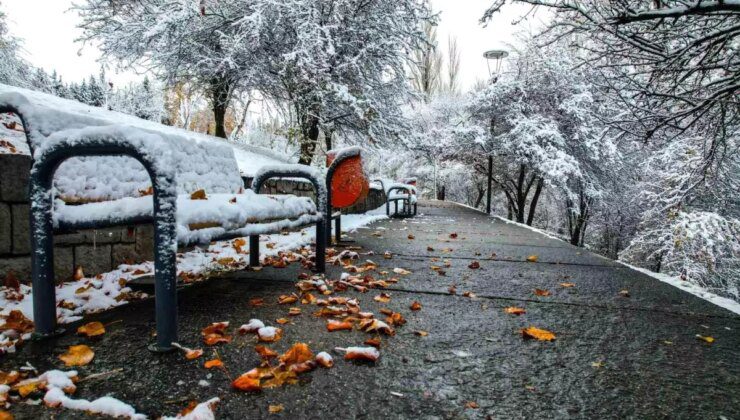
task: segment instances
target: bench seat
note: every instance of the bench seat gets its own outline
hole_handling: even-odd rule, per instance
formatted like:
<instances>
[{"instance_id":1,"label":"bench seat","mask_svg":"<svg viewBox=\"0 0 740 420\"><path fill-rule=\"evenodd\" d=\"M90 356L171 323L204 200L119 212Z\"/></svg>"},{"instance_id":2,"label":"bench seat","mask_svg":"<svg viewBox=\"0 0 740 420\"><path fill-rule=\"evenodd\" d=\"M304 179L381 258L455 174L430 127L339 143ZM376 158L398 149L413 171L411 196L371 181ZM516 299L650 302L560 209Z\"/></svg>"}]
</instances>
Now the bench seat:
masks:
<instances>
[{"instance_id":1,"label":"bench seat","mask_svg":"<svg viewBox=\"0 0 740 420\"><path fill-rule=\"evenodd\" d=\"M229 232L243 236L277 231L314 223L322 217L313 200L307 197L299 197L291 195L273 195L257 194L250 189L239 194L209 194L206 199L193 199L188 195L179 195L177 199L177 238L180 245L207 243ZM54 229L70 230L77 226L111 226L124 224L132 220L143 221L151 220L153 216L153 201L151 196L131 197L116 200L76 205L70 205L56 199L53 215Z\"/></svg>"}]
</instances>

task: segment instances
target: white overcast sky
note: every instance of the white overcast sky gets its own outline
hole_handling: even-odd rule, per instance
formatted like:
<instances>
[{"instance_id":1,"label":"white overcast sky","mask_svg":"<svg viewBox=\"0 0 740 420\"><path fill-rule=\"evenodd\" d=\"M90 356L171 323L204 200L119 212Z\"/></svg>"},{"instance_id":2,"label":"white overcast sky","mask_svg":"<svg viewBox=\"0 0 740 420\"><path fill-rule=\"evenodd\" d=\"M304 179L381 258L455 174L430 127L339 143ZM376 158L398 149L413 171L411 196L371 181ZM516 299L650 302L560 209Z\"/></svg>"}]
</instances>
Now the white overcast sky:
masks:
<instances>
[{"instance_id":1,"label":"white overcast sky","mask_svg":"<svg viewBox=\"0 0 740 420\"><path fill-rule=\"evenodd\" d=\"M74 41L81 33L76 27L79 19L75 12L68 10L74 0L1 0L0 6L6 14L11 33L23 39L25 58L33 64L49 71L55 70L67 81L77 81L91 74L98 74L100 66L97 61L101 56L93 45L82 46ZM537 15L533 22L513 26L512 21L527 11L526 7L508 5L486 28L479 24L479 19L492 0L432 0L433 7L442 14L437 34L444 53L446 49L448 34L457 37L461 52L461 81L464 89L472 86L477 79L486 79L489 73L481 53L492 48L499 48L513 41L515 32L525 30L532 25L536 25ZM117 84L125 83L139 77L131 72L116 72L116 69L108 69L108 75Z\"/></svg>"}]
</instances>

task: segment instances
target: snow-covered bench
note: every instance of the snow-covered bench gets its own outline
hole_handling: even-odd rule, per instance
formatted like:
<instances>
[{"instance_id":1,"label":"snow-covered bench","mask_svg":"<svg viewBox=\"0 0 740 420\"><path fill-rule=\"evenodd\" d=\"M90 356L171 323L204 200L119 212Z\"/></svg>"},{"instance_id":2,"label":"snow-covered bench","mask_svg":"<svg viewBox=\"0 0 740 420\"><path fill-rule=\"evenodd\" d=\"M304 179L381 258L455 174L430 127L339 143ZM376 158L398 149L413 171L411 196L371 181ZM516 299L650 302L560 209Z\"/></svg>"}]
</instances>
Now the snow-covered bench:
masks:
<instances>
[{"instance_id":1,"label":"snow-covered bench","mask_svg":"<svg viewBox=\"0 0 740 420\"><path fill-rule=\"evenodd\" d=\"M152 350L163 351L172 349L171 343L177 340L176 246L244 236L250 236L250 264L259 265L259 235L312 224L316 225L316 270L324 272L326 237L325 229L326 189L322 175L314 169L301 165L264 166L255 174L252 190L244 191L240 174L231 149L218 140L44 94L0 85L0 112L12 112L21 118L33 161L29 185L32 250L32 270L34 319L37 336L52 335L56 330L56 307L53 265L53 235L55 231L102 227L132 223L153 222L155 229L155 295L157 338ZM317 197L316 203L303 197L258 195L261 186L268 178L285 176L308 179L315 186ZM141 172L151 181L141 184ZM68 200L61 199L62 194L67 194Z\"/></svg>"},{"instance_id":2,"label":"snow-covered bench","mask_svg":"<svg viewBox=\"0 0 740 420\"><path fill-rule=\"evenodd\" d=\"M403 182L389 182L386 180L380 179L374 180L381 184L386 196L386 212L387 216L400 218L407 217L414 217L417 213L417 192L415 184L416 182L415 178L408 179ZM391 203L394 203L394 212L391 214ZM399 212L399 201L401 204L401 208Z\"/></svg>"},{"instance_id":3,"label":"snow-covered bench","mask_svg":"<svg viewBox=\"0 0 740 420\"><path fill-rule=\"evenodd\" d=\"M362 163L362 151L360 147L355 146L327 151L327 171L326 175L327 195L327 219L326 223L327 231L327 243L331 242L332 219L334 222L334 226L336 244L341 242L341 211L354 205L364 199L369 191L369 181Z\"/></svg>"}]
</instances>

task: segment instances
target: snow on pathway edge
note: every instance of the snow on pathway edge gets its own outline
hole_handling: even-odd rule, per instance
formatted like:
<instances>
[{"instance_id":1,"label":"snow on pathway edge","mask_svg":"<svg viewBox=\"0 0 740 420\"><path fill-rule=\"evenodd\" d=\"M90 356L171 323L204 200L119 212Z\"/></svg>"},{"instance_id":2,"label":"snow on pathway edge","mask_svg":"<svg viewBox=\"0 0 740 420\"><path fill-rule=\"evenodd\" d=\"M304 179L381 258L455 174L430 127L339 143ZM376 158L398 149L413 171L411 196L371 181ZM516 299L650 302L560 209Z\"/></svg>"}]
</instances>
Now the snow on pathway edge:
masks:
<instances>
[{"instance_id":1,"label":"snow on pathway edge","mask_svg":"<svg viewBox=\"0 0 740 420\"><path fill-rule=\"evenodd\" d=\"M734 313L740 315L740 303L728 298L723 297L711 292L700 286L682 280L677 276L671 276L661 273L657 273L644 268L637 267L618 260L613 260L592 252L592 254L607 260L615 262L646 275L650 277L680 289ZM506 219L500 216L490 215L506 223L521 227L560 241L567 242L560 238L540 229Z\"/></svg>"}]
</instances>

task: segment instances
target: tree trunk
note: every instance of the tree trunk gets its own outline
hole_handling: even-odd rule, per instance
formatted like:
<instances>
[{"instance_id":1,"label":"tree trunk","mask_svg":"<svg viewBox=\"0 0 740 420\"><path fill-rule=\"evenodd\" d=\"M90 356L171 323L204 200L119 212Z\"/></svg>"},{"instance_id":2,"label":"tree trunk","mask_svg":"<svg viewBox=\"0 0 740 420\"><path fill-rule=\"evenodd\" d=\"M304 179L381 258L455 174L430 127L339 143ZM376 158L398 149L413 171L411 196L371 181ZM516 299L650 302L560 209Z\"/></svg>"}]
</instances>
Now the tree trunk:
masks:
<instances>
[{"instance_id":1,"label":"tree trunk","mask_svg":"<svg viewBox=\"0 0 740 420\"><path fill-rule=\"evenodd\" d=\"M517 208L516 221L519 223L524 223L524 218L526 202L526 194L524 190L525 186L524 185L525 175L526 169L524 164L521 164L517 184Z\"/></svg>"},{"instance_id":2,"label":"tree trunk","mask_svg":"<svg viewBox=\"0 0 740 420\"><path fill-rule=\"evenodd\" d=\"M302 135L300 147L300 151L299 164L310 165L314 156L318 142L319 132L319 121L317 116L308 116L305 121L302 128Z\"/></svg>"},{"instance_id":3,"label":"tree trunk","mask_svg":"<svg viewBox=\"0 0 740 420\"><path fill-rule=\"evenodd\" d=\"M484 196L484 194L486 191L486 190L480 187L477 187L477 197L475 201L474 208L478 208L481 203Z\"/></svg>"},{"instance_id":4,"label":"tree trunk","mask_svg":"<svg viewBox=\"0 0 740 420\"><path fill-rule=\"evenodd\" d=\"M329 130L328 129L325 133L325 141L326 151L329 151L333 149L332 139L333 137L333 131Z\"/></svg>"},{"instance_id":5,"label":"tree trunk","mask_svg":"<svg viewBox=\"0 0 740 420\"><path fill-rule=\"evenodd\" d=\"M531 226L532 225L538 200L540 196L543 186L543 179L539 177L537 184L534 195L530 203L529 209L529 213L528 215L526 225Z\"/></svg>"},{"instance_id":6,"label":"tree trunk","mask_svg":"<svg viewBox=\"0 0 740 420\"><path fill-rule=\"evenodd\" d=\"M230 90L228 81L220 78L214 78L211 83L211 97L215 123L215 136L223 138L227 138L225 127L225 118L229 100L229 90Z\"/></svg>"}]
</instances>

